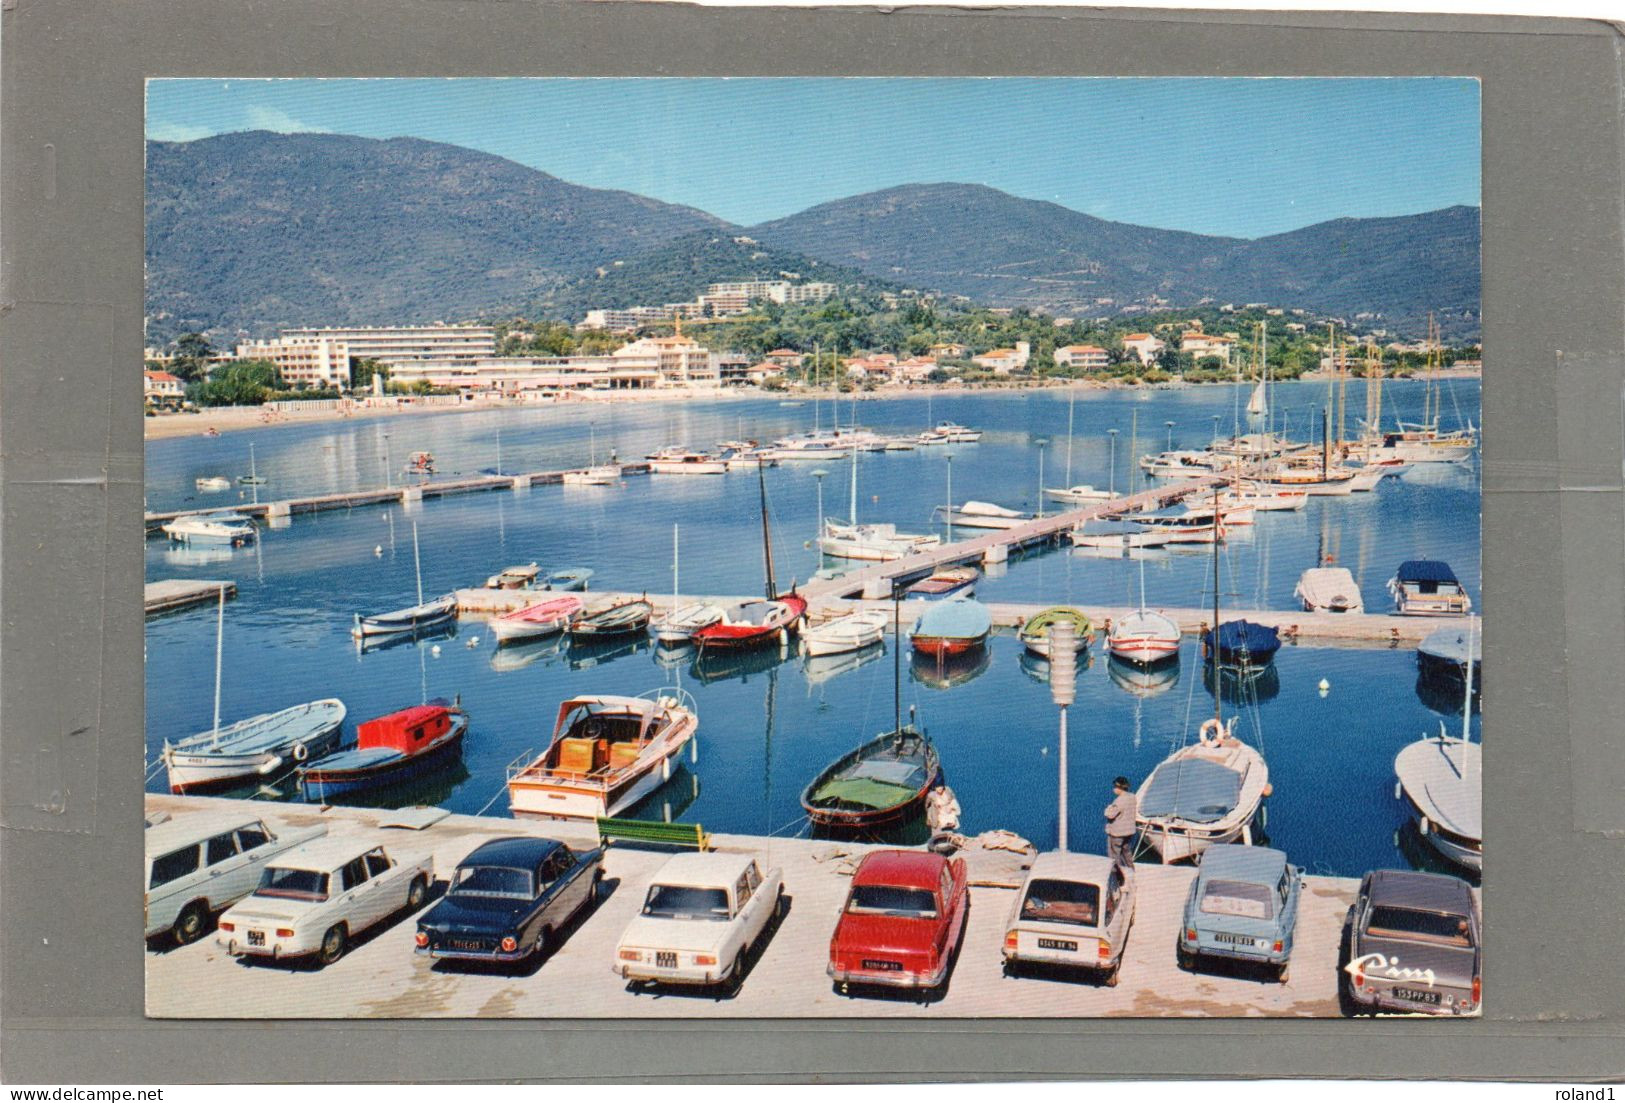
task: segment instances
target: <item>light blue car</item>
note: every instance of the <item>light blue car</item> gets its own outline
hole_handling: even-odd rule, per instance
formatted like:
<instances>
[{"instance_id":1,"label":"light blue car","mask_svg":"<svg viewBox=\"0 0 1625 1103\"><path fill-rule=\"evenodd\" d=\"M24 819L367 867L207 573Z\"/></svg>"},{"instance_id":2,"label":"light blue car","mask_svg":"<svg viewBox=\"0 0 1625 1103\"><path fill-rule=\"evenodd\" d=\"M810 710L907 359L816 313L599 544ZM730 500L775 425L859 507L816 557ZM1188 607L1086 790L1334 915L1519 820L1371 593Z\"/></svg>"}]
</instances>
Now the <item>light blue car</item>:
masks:
<instances>
[{"instance_id":1,"label":"light blue car","mask_svg":"<svg viewBox=\"0 0 1625 1103\"><path fill-rule=\"evenodd\" d=\"M1203 853L1199 870L1187 898L1177 953L1180 968L1193 969L1198 957L1226 958L1276 968L1281 984L1287 981L1303 878L1301 870L1288 863L1283 852L1269 848L1234 844L1210 847Z\"/></svg>"}]
</instances>

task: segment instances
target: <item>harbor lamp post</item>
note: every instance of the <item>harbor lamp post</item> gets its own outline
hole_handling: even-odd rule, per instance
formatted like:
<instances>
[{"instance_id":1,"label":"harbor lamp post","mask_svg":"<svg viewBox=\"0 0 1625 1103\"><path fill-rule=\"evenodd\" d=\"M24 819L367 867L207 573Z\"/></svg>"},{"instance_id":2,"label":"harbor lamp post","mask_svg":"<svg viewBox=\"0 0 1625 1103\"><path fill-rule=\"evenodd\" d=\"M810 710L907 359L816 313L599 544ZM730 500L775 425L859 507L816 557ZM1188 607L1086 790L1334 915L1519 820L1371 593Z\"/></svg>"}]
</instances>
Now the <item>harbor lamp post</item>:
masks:
<instances>
[{"instance_id":1,"label":"harbor lamp post","mask_svg":"<svg viewBox=\"0 0 1625 1103\"><path fill-rule=\"evenodd\" d=\"M1043 517L1044 484L1044 459L1046 446L1049 442L1047 438L1039 437L1035 442L1039 450L1038 477L1038 494L1036 516Z\"/></svg>"},{"instance_id":2,"label":"harbor lamp post","mask_svg":"<svg viewBox=\"0 0 1625 1103\"><path fill-rule=\"evenodd\" d=\"M1067 720L1068 707L1075 701L1076 653L1076 627L1070 620L1060 619L1049 626L1048 642L1052 699L1059 709L1058 851L1065 853L1068 848L1068 743Z\"/></svg>"},{"instance_id":3,"label":"harbor lamp post","mask_svg":"<svg viewBox=\"0 0 1625 1103\"><path fill-rule=\"evenodd\" d=\"M1213 423L1212 440L1217 441L1218 439L1218 426L1221 415L1216 414L1210 416Z\"/></svg>"},{"instance_id":4,"label":"harbor lamp post","mask_svg":"<svg viewBox=\"0 0 1625 1103\"><path fill-rule=\"evenodd\" d=\"M944 452L947 461L945 518L946 524L946 543L953 543L952 515L953 511L952 478L952 465L953 455L951 450Z\"/></svg>"},{"instance_id":5,"label":"harbor lamp post","mask_svg":"<svg viewBox=\"0 0 1625 1103\"><path fill-rule=\"evenodd\" d=\"M1109 497L1115 497L1115 443L1119 430L1113 428L1108 430L1110 441L1109 480Z\"/></svg>"},{"instance_id":6,"label":"harbor lamp post","mask_svg":"<svg viewBox=\"0 0 1625 1103\"><path fill-rule=\"evenodd\" d=\"M822 493L822 481L829 473L826 469L818 468L811 473L816 478L818 523L817 531L820 539L823 535L824 529Z\"/></svg>"},{"instance_id":7,"label":"harbor lamp post","mask_svg":"<svg viewBox=\"0 0 1625 1103\"><path fill-rule=\"evenodd\" d=\"M1172 420L1166 420L1165 424L1168 430L1167 445L1167 450L1171 452L1172 450L1172 430L1176 422Z\"/></svg>"},{"instance_id":8,"label":"harbor lamp post","mask_svg":"<svg viewBox=\"0 0 1625 1103\"><path fill-rule=\"evenodd\" d=\"M389 434L387 431L382 434L384 444L385 456L386 489L392 487L392 463L390 455Z\"/></svg>"}]
</instances>

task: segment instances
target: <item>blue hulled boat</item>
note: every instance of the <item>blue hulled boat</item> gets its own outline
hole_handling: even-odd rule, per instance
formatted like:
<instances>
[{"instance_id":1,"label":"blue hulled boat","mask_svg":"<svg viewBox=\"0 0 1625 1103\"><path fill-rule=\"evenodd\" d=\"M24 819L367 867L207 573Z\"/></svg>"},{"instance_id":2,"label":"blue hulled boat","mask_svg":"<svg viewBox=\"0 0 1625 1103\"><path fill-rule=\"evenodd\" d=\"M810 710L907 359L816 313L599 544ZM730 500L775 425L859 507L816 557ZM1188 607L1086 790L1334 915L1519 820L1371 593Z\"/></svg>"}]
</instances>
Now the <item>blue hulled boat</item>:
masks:
<instances>
[{"instance_id":1,"label":"blue hulled boat","mask_svg":"<svg viewBox=\"0 0 1625 1103\"><path fill-rule=\"evenodd\" d=\"M451 765L461 758L463 739L468 727L468 715L458 706L438 700L367 721L357 727L358 746L328 756L299 769L301 791L306 800L321 802L349 793L404 782Z\"/></svg>"},{"instance_id":2,"label":"blue hulled boat","mask_svg":"<svg viewBox=\"0 0 1625 1103\"><path fill-rule=\"evenodd\" d=\"M1235 620L1220 624L1217 631L1217 641L1219 660L1222 665L1258 667L1270 662L1281 645L1278 629L1245 620ZM1210 629L1201 636L1205 656L1212 657L1215 631Z\"/></svg>"}]
</instances>

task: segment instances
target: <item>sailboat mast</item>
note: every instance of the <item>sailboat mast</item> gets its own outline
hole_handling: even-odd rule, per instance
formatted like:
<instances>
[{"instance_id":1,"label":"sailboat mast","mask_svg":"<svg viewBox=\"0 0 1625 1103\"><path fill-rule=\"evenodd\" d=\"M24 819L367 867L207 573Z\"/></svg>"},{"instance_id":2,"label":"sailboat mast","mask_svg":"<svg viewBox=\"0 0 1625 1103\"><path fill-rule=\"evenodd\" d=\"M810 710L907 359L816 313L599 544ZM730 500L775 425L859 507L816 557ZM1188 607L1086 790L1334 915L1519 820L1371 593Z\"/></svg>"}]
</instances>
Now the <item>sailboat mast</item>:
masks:
<instances>
[{"instance_id":1,"label":"sailboat mast","mask_svg":"<svg viewBox=\"0 0 1625 1103\"><path fill-rule=\"evenodd\" d=\"M856 527L858 517L857 505L858 467L859 449L854 438L851 451L851 474L849 512L850 523Z\"/></svg>"},{"instance_id":2,"label":"sailboat mast","mask_svg":"<svg viewBox=\"0 0 1625 1103\"><path fill-rule=\"evenodd\" d=\"M1466 655L1465 660L1466 671L1465 676L1465 688L1462 725L1462 741L1464 745L1470 741L1471 731L1470 727L1471 705L1473 685L1473 656L1474 628L1473 619L1469 617Z\"/></svg>"},{"instance_id":3,"label":"sailboat mast","mask_svg":"<svg viewBox=\"0 0 1625 1103\"><path fill-rule=\"evenodd\" d=\"M212 742L217 742L220 724L221 698L221 682L223 651L223 622L226 593L224 584L219 589L219 596L217 612L217 631L213 712Z\"/></svg>"},{"instance_id":4,"label":"sailboat mast","mask_svg":"<svg viewBox=\"0 0 1625 1103\"><path fill-rule=\"evenodd\" d=\"M764 463L759 458L758 465L761 516L764 546L764 555L766 578L766 596L768 600L776 600L777 596L774 577L765 485Z\"/></svg>"},{"instance_id":5,"label":"sailboat mast","mask_svg":"<svg viewBox=\"0 0 1625 1103\"><path fill-rule=\"evenodd\" d=\"M1066 459L1066 477L1064 486L1071 488L1074 423L1075 397L1075 382L1069 385L1068 427Z\"/></svg>"},{"instance_id":6,"label":"sailboat mast","mask_svg":"<svg viewBox=\"0 0 1625 1103\"><path fill-rule=\"evenodd\" d=\"M818 433L820 428L819 399L818 389L820 381L820 372L821 356L819 343L815 342L813 370L814 412L814 434Z\"/></svg>"},{"instance_id":7,"label":"sailboat mast","mask_svg":"<svg viewBox=\"0 0 1625 1103\"><path fill-rule=\"evenodd\" d=\"M417 603L420 607L423 603L423 594L421 574L421 565L419 549L418 530L417 524L414 520L413 527L414 551L414 563L417 591Z\"/></svg>"},{"instance_id":8,"label":"sailboat mast","mask_svg":"<svg viewBox=\"0 0 1625 1103\"><path fill-rule=\"evenodd\" d=\"M673 582L673 609L677 608L680 590L679 583L679 525L674 523L673 528L673 560L672 564Z\"/></svg>"},{"instance_id":9,"label":"sailboat mast","mask_svg":"<svg viewBox=\"0 0 1625 1103\"><path fill-rule=\"evenodd\" d=\"M900 634L901 629L900 588L894 580L892 586L892 594L894 605L894 637L893 641L894 663L894 733L900 732L902 727L901 722L900 690L901 684L901 656L902 652Z\"/></svg>"},{"instance_id":10,"label":"sailboat mast","mask_svg":"<svg viewBox=\"0 0 1625 1103\"><path fill-rule=\"evenodd\" d=\"M1219 653L1220 649L1220 607L1219 590L1220 582L1219 559L1220 525L1220 493L1217 484L1214 489L1214 513L1213 592L1213 621L1211 641L1211 652L1214 704L1214 720L1222 726L1222 709Z\"/></svg>"}]
</instances>

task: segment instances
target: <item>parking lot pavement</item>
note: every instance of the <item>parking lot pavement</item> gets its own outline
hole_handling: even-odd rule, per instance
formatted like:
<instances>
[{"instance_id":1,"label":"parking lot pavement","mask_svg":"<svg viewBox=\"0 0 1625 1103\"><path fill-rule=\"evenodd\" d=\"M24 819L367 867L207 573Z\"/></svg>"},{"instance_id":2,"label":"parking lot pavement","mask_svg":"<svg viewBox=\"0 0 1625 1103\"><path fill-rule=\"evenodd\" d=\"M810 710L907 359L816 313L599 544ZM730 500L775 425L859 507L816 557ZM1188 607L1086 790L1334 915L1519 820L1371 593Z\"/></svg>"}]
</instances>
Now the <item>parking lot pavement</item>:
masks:
<instances>
[{"instance_id":1,"label":"parking lot pavement","mask_svg":"<svg viewBox=\"0 0 1625 1103\"><path fill-rule=\"evenodd\" d=\"M716 836L717 849L749 851L783 869L789 907L765 946L757 951L738 994L633 991L611 968L619 935L638 911L646 888L668 853L613 846L605 857L606 888L598 904L577 921L563 945L526 974L510 974L432 962L413 953L414 917L402 913L357 939L343 959L324 969L234 960L209 936L188 947L149 946L146 956L147 1014L158 1017L248 1018L267 1017L819 1017L1336 1016L1340 929L1358 885L1354 879L1310 877L1301 905L1290 980L1282 986L1269 975L1219 967L1187 974L1175 965L1174 945L1193 869L1150 865L1138 866L1136 918L1127 939L1120 984L1112 989L1084 977L1004 975L1000 947L1015 893L1009 888L976 886L961 951L946 990L928 1004L906 994L838 994L825 973L829 939L845 895L851 864L837 856L868 848L813 840ZM370 833L400 853L431 851L441 877L484 839L503 834L540 834L588 844L577 829L497 817L450 816L421 830L377 827L388 811L252 803L256 813L287 823L327 823L330 831ZM208 798L150 795L147 811L182 812L222 803Z\"/></svg>"}]
</instances>

